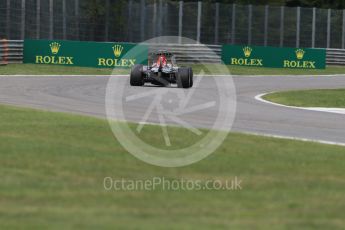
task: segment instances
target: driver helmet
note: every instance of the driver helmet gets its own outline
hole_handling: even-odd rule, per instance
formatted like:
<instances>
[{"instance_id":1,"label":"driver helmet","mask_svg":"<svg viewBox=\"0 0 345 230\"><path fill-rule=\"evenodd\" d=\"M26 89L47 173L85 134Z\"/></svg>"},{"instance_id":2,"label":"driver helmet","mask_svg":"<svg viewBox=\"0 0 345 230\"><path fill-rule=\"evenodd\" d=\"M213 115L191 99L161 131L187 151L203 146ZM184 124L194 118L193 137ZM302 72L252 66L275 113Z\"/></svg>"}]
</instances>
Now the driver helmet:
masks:
<instances>
[{"instance_id":1,"label":"driver helmet","mask_svg":"<svg viewBox=\"0 0 345 230\"><path fill-rule=\"evenodd\" d=\"M157 66L161 66L159 65L162 64L162 66L166 66L167 64L167 59L164 54L162 54L158 56L157 63L156 61Z\"/></svg>"}]
</instances>

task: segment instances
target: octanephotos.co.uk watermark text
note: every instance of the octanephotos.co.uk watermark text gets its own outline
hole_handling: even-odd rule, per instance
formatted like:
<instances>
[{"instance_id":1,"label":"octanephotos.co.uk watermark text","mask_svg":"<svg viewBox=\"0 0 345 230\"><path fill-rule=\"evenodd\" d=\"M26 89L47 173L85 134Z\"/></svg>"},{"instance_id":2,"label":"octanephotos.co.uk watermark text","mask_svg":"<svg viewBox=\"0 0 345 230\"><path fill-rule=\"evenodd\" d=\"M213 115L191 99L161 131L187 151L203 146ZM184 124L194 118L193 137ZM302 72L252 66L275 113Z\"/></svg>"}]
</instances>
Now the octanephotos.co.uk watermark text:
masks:
<instances>
[{"instance_id":1,"label":"octanephotos.co.uk watermark text","mask_svg":"<svg viewBox=\"0 0 345 230\"><path fill-rule=\"evenodd\" d=\"M157 190L166 191L209 191L213 190L218 191L239 191L243 189L242 185L242 181L239 177L234 177L230 179L195 180L182 178L180 179L173 179L162 177L153 177L149 179L131 179L119 178L105 177L103 181L103 186L106 191L153 191Z\"/></svg>"}]
</instances>

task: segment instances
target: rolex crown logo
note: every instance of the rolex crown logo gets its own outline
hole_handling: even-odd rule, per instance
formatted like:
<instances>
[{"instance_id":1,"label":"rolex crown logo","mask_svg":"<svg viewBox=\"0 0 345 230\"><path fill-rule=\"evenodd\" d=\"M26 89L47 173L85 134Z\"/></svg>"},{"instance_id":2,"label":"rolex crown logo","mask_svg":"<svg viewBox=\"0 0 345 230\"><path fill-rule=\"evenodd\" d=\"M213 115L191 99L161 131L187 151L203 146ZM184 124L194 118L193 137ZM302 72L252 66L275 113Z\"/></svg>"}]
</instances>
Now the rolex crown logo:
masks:
<instances>
[{"instance_id":1,"label":"rolex crown logo","mask_svg":"<svg viewBox=\"0 0 345 230\"><path fill-rule=\"evenodd\" d=\"M50 44L50 46L52 54L57 54L59 52L61 45L59 43L55 42L54 42Z\"/></svg>"},{"instance_id":2,"label":"rolex crown logo","mask_svg":"<svg viewBox=\"0 0 345 230\"><path fill-rule=\"evenodd\" d=\"M123 50L124 49L123 46L119 45L114 45L113 48L114 53L115 57L120 57Z\"/></svg>"},{"instance_id":3,"label":"rolex crown logo","mask_svg":"<svg viewBox=\"0 0 345 230\"><path fill-rule=\"evenodd\" d=\"M248 46L247 46L243 48L243 51L246 58L247 56L247 58L251 56L252 50L253 49Z\"/></svg>"},{"instance_id":4,"label":"rolex crown logo","mask_svg":"<svg viewBox=\"0 0 345 230\"><path fill-rule=\"evenodd\" d=\"M296 51L296 55L297 59L301 60L302 59L304 58L305 52L303 49L297 49Z\"/></svg>"}]
</instances>

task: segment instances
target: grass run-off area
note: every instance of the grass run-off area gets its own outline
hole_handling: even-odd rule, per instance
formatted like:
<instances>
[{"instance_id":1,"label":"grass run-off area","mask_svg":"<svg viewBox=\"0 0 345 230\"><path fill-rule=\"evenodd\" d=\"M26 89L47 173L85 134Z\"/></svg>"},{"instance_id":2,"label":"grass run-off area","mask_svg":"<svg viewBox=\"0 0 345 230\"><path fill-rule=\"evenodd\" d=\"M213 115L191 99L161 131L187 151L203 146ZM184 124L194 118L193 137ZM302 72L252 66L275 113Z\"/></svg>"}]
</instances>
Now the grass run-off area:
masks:
<instances>
[{"instance_id":1,"label":"grass run-off area","mask_svg":"<svg viewBox=\"0 0 345 230\"><path fill-rule=\"evenodd\" d=\"M227 74L231 73L233 75L318 75L341 74L345 74L345 67L337 66L330 66L323 70L290 69L268 68L246 67L231 66L227 66L219 64L204 64L206 65L194 64L196 65L191 65L195 74L201 74L199 73L210 74ZM75 67L51 65L18 64L12 64L5 66L0 66L0 75L70 75L99 75L122 74L129 74L130 70L128 69L110 69L79 67Z\"/></svg>"},{"instance_id":2,"label":"grass run-off area","mask_svg":"<svg viewBox=\"0 0 345 230\"><path fill-rule=\"evenodd\" d=\"M4 106L0 106L0 178L0 225L2 229L171 229L338 229L345 227L345 151L344 147L261 137L241 134L230 134L222 145L214 154L195 164L180 168L163 168L149 165L138 160L124 150L113 136L105 120L81 116ZM150 180L154 177L163 177L169 180L230 180L237 176L241 181L242 190L232 191L217 190L197 191L164 191L158 188L152 191L106 191L103 186L104 177L116 179ZM157 134L162 133L159 126L147 126L143 132L147 139L153 142L163 142ZM193 141L185 130L178 128L168 128L186 144Z\"/></svg>"},{"instance_id":3,"label":"grass run-off area","mask_svg":"<svg viewBox=\"0 0 345 230\"><path fill-rule=\"evenodd\" d=\"M262 98L277 103L291 106L304 107L313 107L336 108L345 108L345 89L319 89L315 90L290 91L278 92L266 95Z\"/></svg>"}]
</instances>

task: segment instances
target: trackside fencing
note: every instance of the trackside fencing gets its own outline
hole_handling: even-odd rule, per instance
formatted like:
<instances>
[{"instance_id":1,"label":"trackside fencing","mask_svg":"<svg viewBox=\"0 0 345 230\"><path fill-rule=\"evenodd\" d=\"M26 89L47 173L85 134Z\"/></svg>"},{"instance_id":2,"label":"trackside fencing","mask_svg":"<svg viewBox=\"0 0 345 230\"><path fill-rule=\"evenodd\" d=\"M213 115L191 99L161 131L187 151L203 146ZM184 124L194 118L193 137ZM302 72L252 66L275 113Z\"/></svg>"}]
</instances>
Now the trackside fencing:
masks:
<instances>
[{"instance_id":1,"label":"trackside fencing","mask_svg":"<svg viewBox=\"0 0 345 230\"><path fill-rule=\"evenodd\" d=\"M204 45L194 44L149 44L149 52L155 50L163 48L168 50L175 54L178 63L186 64L193 63L221 63L221 51L222 47L219 45L206 45L210 49L205 49ZM0 63L23 63L23 40L0 40ZM345 50L341 49L326 49L326 61L327 65L345 65Z\"/></svg>"},{"instance_id":2,"label":"trackside fencing","mask_svg":"<svg viewBox=\"0 0 345 230\"><path fill-rule=\"evenodd\" d=\"M283 47L328 48L345 49L345 10L327 9L300 7L294 7L234 4L222 3L215 1L138 0L92 0L0 0L0 36L9 40L24 39L74 40L79 41L119 41L136 43L160 36L173 36L186 37L204 44L222 44Z\"/></svg>"}]
</instances>

